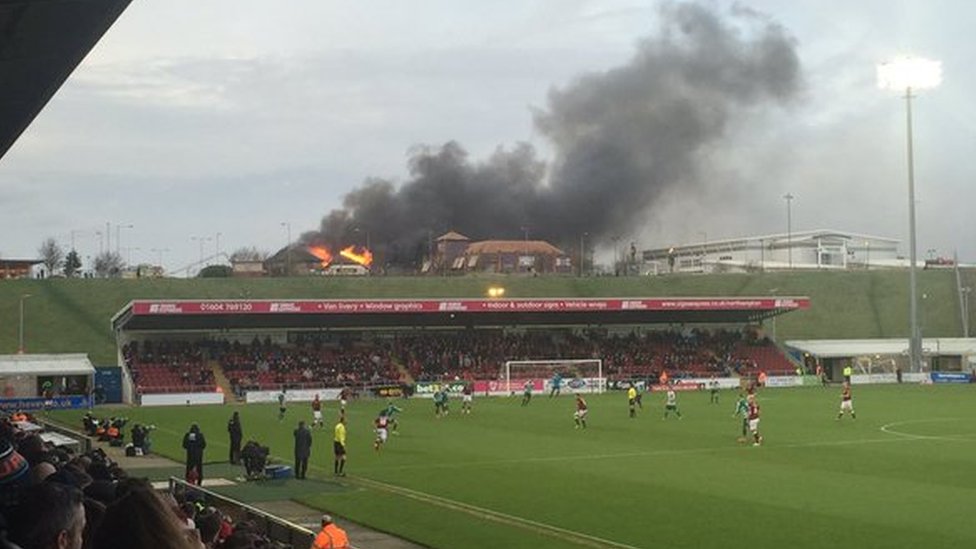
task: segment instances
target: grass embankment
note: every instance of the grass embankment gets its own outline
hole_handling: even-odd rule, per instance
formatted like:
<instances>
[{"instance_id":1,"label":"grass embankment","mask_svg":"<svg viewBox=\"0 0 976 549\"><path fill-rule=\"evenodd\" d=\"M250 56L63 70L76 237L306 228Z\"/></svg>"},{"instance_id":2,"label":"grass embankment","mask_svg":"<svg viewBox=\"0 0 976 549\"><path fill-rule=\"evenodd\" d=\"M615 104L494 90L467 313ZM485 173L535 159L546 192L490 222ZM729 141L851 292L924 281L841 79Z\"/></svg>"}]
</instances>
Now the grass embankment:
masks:
<instances>
[{"instance_id":1,"label":"grass embankment","mask_svg":"<svg viewBox=\"0 0 976 549\"><path fill-rule=\"evenodd\" d=\"M539 277L458 277L444 278L408 277L249 279L68 280L62 279L0 281L0 352L15 353L17 346L20 296L32 295L25 303L25 338L29 352L42 353L87 352L96 364L115 364L114 338L109 325L111 317L132 299L220 298L224 299L482 297L490 284L504 285L507 297L710 296L806 295L812 298L811 310L791 313L777 320L777 339L864 338L903 337L907 336L907 274L903 271L878 271L866 272L811 272L605 278ZM950 271L921 271L919 277L921 322L925 336L958 336L962 334L954 274ZM976 272L965 272L967 284L976 287Z\"/></svg>"}]
</instances>

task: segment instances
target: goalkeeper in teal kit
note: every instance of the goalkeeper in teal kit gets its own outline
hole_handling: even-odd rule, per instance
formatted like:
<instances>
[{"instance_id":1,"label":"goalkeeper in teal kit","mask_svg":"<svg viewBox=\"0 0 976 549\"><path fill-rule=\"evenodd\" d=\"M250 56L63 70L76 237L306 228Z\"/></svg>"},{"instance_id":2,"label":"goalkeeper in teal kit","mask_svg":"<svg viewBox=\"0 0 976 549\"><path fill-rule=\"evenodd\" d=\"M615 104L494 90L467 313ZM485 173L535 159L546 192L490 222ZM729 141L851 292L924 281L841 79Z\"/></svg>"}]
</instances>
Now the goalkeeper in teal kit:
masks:
<instances>
[{"instance_id":1,"label":"goalkeeper in teal kit","mask_svg":"<svg viewBox=\"0 0 976 549\"><path fill-rule=\"evenodd\" d=\"M745 442L748 430L748 402L744 395L740 392L738 400L737 400L733 417L740 416L742 417L742 431L741 438L739 438L739 442Z\"/></svg>"},{"instance_id":2,"label":"goalkeeper in teal kit","mask_svg":"<svg viewBox=\"0 0 976 549\"><path fill-rule=\"evenodd\" d=\"M551 398L554 396L559 396L561 391L562 379L562 375L558 372L556 372L553 377L551 381L551 388L549 396Z\"/></svg>"}]
</instances>

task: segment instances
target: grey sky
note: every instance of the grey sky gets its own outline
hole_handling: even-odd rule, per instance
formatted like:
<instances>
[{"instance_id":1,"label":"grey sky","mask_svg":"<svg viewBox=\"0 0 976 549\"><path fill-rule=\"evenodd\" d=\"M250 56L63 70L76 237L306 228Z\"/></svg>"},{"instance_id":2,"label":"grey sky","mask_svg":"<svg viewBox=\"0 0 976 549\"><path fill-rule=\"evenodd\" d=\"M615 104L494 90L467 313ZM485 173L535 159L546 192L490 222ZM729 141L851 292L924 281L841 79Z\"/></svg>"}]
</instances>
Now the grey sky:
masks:
<instances>
[{"instance_id":1,"label":"grey sky","mask_svg":"<svg viewBox=\"0 0 976 549\"><path fill-rule=\"evenodd\" d=\"M294 236L317 227L320 220L368 176L404 181L406 151L413 145L458 141L476 158L486 158L497 146L529 141L548 159L552 148L533 126L530 108L544 106L551 86L565 87L583 73L611 69L632 59L637 42L655 30L656 3L625 1L319 1L136 0L0 163L0 255L31 258L43 239L51 235L68 245L72 230L82 259L96 254L105 222L135 225L120 234L133 262L156 261L158 248L171 271L198 260L200 248L192 236L220 237L224 252L248 244L272 251L285 243L287 221ZM835 228L907 239L903 101L875 86L874 64L898 53L911 52L943 61L944 84L915 101L919 251L959 252L963 260L976 261L972 207L976 200L976 107L971 100L976 81L969 57L976 48L976 3L963 1L749 1L742 4L768 14L796 37L805 86L791 106L753 110L702 158L700 169L710 183L694 193L675 193L658 201L631 235L642 248L697 240L703 230L712 238L785 230L784 192L794 193L794 228ZM205 243L204 255L213 254L212 241Z\"/></svg>"}]
</instances>

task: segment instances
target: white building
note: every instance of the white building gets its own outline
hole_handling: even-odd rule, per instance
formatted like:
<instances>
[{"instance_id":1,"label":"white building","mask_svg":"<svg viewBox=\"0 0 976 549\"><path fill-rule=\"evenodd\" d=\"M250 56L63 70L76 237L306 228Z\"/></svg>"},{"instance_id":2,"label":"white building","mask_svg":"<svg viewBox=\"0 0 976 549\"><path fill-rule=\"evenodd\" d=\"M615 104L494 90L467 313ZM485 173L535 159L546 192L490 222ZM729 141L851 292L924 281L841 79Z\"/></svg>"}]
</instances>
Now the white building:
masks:
<instances>
[{"instance_id":1,"label":"white building","mask_svg":"<svg viewBox=\"0 0 976 549\"><path fill-rule=\"evenodd\" d=\"M766 270L797 270L870 268L907 266L907 261L897 255L898 239L830 230L810 230L790 233L763 235L721 240L711 240L642 251L644 270L649 274L721 272L752 272Z\"/></svg>"}]
</instances>

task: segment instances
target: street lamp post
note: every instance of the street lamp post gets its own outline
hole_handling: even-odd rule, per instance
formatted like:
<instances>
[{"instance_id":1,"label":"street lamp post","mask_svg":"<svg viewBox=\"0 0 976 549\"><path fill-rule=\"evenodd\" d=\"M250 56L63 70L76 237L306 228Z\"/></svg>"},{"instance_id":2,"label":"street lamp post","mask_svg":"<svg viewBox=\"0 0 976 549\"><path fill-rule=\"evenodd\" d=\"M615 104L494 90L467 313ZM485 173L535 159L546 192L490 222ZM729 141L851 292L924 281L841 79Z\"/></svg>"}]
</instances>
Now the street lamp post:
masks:
<instances>
[{"instance_id":1,"label":"street lamp post","mask_svg":"<svg viewBox=\"0 0 976 549\"><path fill-rule=\"evenodd\" d=\"M152 248L150 251L157 254L157 265L162 269L162 254L171 251L167 248Z\"/></svg>"},{"instance_id":2,"label":"street lamp post","mask_svg":"<svg viewBox=\"0 0 976 549\"><path fill-rule=\"evenodd\" d=\"M214 260L219 262L220 248L220 239L222 235L222 232L217 232L215 236L215 251Z\"/></svg>"},{"instance_id":3,"label":"street lamp post","mask_svg":"<svg viewBox=\"0 0 976 549\"><path fill-rule=\"evenodd\" d=\"M705 271L705 263L706 259L707 247L708 236L706 231L698 231L697 235L700 235L702 239L701 248L701 263L700 267L703 273Z\"/></svg>"},{"instance_id":4,"label":"street lamp post","mask_svg":"<svg viewBox=\"0 0 976 549\"><path fill-rule=\"evenodd\" d=\"M116 254L120 254L121 248L120 244L121 240L121 229L130 229L134 228L134 224L128 224L124 225L120 224L116 224Z\"/></svg>"},{"instance_id":5,"label":"street lamp post","mask_svg":"<svg viewBox=\"0 0 976 549\"><path fill-rule=\"evenodd\" d=\"M131 255L132 251L138 251L142 250L138 247L125 246L124 249L126 253L126 263L127 265L131 265Z\"/></svg>"},{"instance_id":6,"label":"street lamp post","mask_svg":"<svg viewBox=\"0 0 976 549\"><path fill-rule=\"evenodd\" d=\"M370 248L370 233L368 229L356 227L352 230L357 233L363 233L365 238L364 242L364 246L368 251Z\"/></svg>"},{"instance_id":7,"label":"street lamp post","mask_svg":"<svg viewBox=\"0 0 976 549\"><path fill-rule=\"evenodd\" d=\"M760 272L765 272L765 243L764 239L760 239Z\"/></svg>"},{"instance_id":8,"label":"street lamp post","mask_svg":"<svg viewBox=\"0 0 976 549\"><path fill-rule=\"evenodd\" d=\"M620 264L621 262L618 255L618 244L620 237L618 236L613 236L611 240L613 244L613 266L615 274L619 276L620 270Z\"/></svg>"},{"instance_id":9,"label":"street lamp post","mask_svg":"<svg viewBox=\"0 0 976 549\"><path fill-rule=\"evenodd\" d=\"M791 205L792 201L795 197L790 193L788 193L782 197L786 200L787 208L787 225L788 247L788 262L789 268L791 271L793 266L792 259L792 234L791 211Z\"/></svg>"},{"instance_id":10,"label":"street lamp post","mask_svg":"<svg viewBox=\"0 0 976 549\"><path fill-rule=\"evenodd\" d=\"M201 237L193 236L190 241L195 241L199 243L199 260L198 264L202 270L202 268L204 261L204 243L211 240L210 237L206 237L200 236Z\"/></svg>"},{"instance_id":11,"label":"street lamp post","mask_svg":"<svg viewBox=\"0 0 976 549\"><path fill-rule=\"evenodd\" d=\"M580 234L580 257L579 276L582 277L584 276L584 269L585 247L585 237L589 235L586 231Z\"/></svg>"},{"instance_id":12,"label":"street lamp post","mask_svg":"<svg viewBox=\"0 0 976 549\"><path fill-rule=\"evenodd\" d=\"M877 66L878 83L880 88L904 93L906 109L906 141L907 155L910 257L909 274L910 326L909 351L910 367L912 371L921 371L922 344L918 321L917 282L916 278L917 260L915 201L912 107L913 90L935 88L941 83L942 71L940 62L919 58L901 57Z\"/></svg>"},{"instance_id":13,"label":"street lamp post","mask_svg":"<svg viewBox=\"0 0 976 549\"><path fill-rule=\"evenodd\" d=\"M30 294L24 294L20 296L19 307L19 329L18 350L18 354L24 354L25 350L24 333L24 328L25 312L24 301L33 296Z\"/></svg>"},{"instance_id":14,"label":"street lamp post","mask_svg":"<svg viewBox=\"0 0 976 549\"><path fill-rule=\"evenodd\" d=\"M286 228L287 241L286 248L286 271L285 275L290 277L291 271L291 226L290 222L281 222L280 225Z\"/></svg>"}]
</instances>

